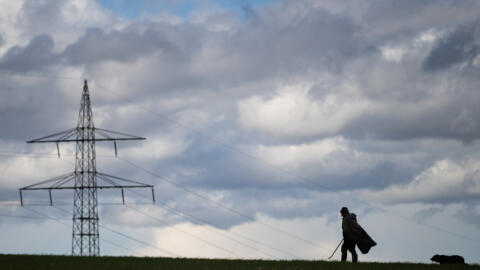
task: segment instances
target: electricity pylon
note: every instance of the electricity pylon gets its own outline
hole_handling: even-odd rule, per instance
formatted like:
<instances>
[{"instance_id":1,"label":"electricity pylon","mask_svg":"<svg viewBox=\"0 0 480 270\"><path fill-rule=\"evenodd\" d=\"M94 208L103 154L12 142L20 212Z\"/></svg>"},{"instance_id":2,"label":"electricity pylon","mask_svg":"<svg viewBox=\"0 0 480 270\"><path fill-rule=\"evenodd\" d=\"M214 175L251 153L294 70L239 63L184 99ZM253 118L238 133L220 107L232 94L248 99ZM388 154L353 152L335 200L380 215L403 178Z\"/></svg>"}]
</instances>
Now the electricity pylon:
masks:
<instances>
[{"instance_id":1,"label":"electricity pylon","mask_svg":"<svg viewBox=\"0 0 480 270\"><path fill-rule=\"evenodd\" d=\"M20 200L23 207L22 191L31 190L49 190L50 205L53 205L52 190L72 189L74 193L73 212L72 249L72 255L89 256L96 256L100 255L97 190L116 188L121 190L122 202L125 203L124 188L151 188L153 202L155 202L153 185L149 185L115 176L97 172L96 167L96 160L95 141L113 141L116 157L117 153L116 141L133 140L144 140L145 138L107 130L94 127L90 98L87 80L85 80L83 90L77 126L78 127L29 141L26 143L56 143L58 155L60 158L59 143L66 142L76 142L75 172L66 174L43 181L39 183L20 188Z\"/></svg>"}]
</instances>

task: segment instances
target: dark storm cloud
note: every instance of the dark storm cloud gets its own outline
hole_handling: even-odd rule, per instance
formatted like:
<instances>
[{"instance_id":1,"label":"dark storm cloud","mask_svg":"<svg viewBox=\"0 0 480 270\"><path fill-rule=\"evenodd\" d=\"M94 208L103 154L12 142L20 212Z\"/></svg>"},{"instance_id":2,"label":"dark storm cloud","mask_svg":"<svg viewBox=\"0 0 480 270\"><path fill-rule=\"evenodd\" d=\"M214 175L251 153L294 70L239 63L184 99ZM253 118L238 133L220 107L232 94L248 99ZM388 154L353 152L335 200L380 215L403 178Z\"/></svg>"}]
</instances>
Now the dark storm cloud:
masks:
<instances>
[{"instance_id":1,"label":"dark storm cloud","mask_svg":"<svg viewBox=\"0 0 480 270\"><path fill-rule=\"evenodd\" d=\"M134 61L141 57L148 56L156 52L162 52L161 58L169 62L176 61L183 63L193 54L194 49L199 47L200 31L196 31L194 26L174 26L163 23L134 24L122 30L105 31L98 28L90 28L77 40L66 47L62 53L54 53L54 41L50 35L44 34L36 36L25 46L14 46L5 53L0 61L0 68L12 71L29 71L45 69L61 61L64 66L88 65L90 67L109 61L125 63Z\"/></svg>"},{"instance_id":2,"label":"dark storm cloud","mask_svg":"<svg viewBox=\"0 0 480 270\"><path fill-rule=\"evenodd\" d=\"M356 3L359 8L350 10L353 16L361 18L359 22L363 25L364 34L366 39L377 44L401 44L425 31L433 29L446 29L455 26L469 23L478 18L478 10L480 3L474 0L458 1L413 0L402 1L389 0L385 1L377 1L365 3L363 1Z\"/></svg>"},{"instance_id":3,"label":"dark storm cloud","mask_svg":"<svg viewBox=\"0 0 480 270\"><path fill-rule=\"evenodd\" d=\"M173 166L181 166L178 168L196 168L199 172L195 174L178 174L178 182L193 189L218 190L235 190L239 191L248 189L265 190L276 190L276 192L283 192L294 189L324 192L338 192L358 189L381 190L394 184L407 183L426 166L430 165L432 161L416 166L406 165L394 160L372 161L368 154L363 158L353 159L354 150L344 151L338 150L330 153L324 157L324 161L311 164L302 164L294 169L273 164L268 160L240 149L233 149L227 146L214 144L209 140L199 136L192 140L188 148L183 152L181 156L172 158L161 165L157 164L159 171L167 170ZM344 172L338 169L352 162L364 164L365 168Z\"/></svg>"},{"instance_id":4,"label":"dark storm cloud","mask_svg":"<svg viewBox=\"0 0 480 270\"><path fill-rule=\"evenodd\" d=\"M234 80L231 76L236 75L242 79L257 80L263 77L278 76L282 74L299 74L311 69L316 70L330 70L337 73L347 61L361 54L371 52L372 46L356 35L359 30L358 26L349 17L333 14L323 9L314 9L295 15L287 20L281 16L287 7L280 7L268 13L258 15L261 19L252 19L234 35L219 44L223 50L228 49L225 53L226 58L220 61L236 60L227 63L234 65L227 72L235 72L225 75Z\"/></svg>"},{"instance_id":5,"label":"dark storm cloud","mask_svg":"<svg viewBox=\"0 0 480 270\"><path fill-rule=\"evenodd\" d=\"M448 68L456 64L465 63L465 62L469 63L480 53L480 23L477 22L471 25L458 27L450 34L443 38L439 39L434 47L430 52L423 62L422 67L425 71L432 72Z\"/></svg>"},{"instance_id":6,"label":"dark storm cloud","mask_svg":"<svg viewBox=\"0 0 480 270\"><path fill-rule=\"evenodd\" d=\"M281 16L291 8L287 5L280 6L247 17L236 27L223 31L213 31L205 29L209 26L195 27L186 23L182 27L146 22L144 27L153 27L155 33L163 33L172 46L180 51L179 55L172 51L157 57L156 70L165 76L157 77L155 85L150 86L154 91L171 89L189 91L199 89L193 93L205 93L212 90L221 92L228 87L239 86L249 82L258 82L275 79L281 76L292 76L315 70L323 70L337 72L349 61L363 54L376 53L376 48L357 35L359 28L350 18L321 9L305 10L287 20ZM236 92L232 95L248 95L247 88L244 93Z\"/></svg>"},{"instance_id":7,"label":"dark storm cloud","mask_svg":"<svg viewBox=\"0 0 480 270\"><path fill-rule=\"evenodd\" d=\"M175 53L176 48L160 31L156 31L155 28L150 28L144 31L140 31L137 29L128 29L124 31L118 31L114 30L107 33L100 29L88 29L86 33L74 43L68 46L65 50L63 56L69 64L76 65L88 64L91 65L106 61L128 62L133 61L142 56L146 56L157 51L165 51L168 53Z\"/></svg>"},{"instance_id":8,"label":"dark storm cloud","mask_svg":"<svg viewBox=\"0 0 480 270\"><path fill-rule=\"evenodd\" d=\"M12 47L4 54L0 60L0 69L15 72L26 72L35 70L42 70L46 69L57 62L58 58L53 51L54 47L54 42L49 35L44 34L34 37L25 47L18 46Z\"/></svg>"},{"instance_id":9,"label":"dark storm cloud","mask_svg":"<svg viewBox=\"0 0 480 270\"><path fill-rule=\"evenodd\" d=\"M269 80L275 80L280 76L293 76L317 70L326 70L330 72L338 72L347 62L364 54L378 54L378 50L358 36L359 27L348 17L331 13L323 9L306 10L290 19L281 17L290 7L281 5L271 10L248 17L237 27L224 31L212 31L207 29L209 25L196 25L186 22L180 25L147 21L134 23L121 30L106 31L99 29L90 29L76 41L69 45L61 55L66 64L86 66L94 73L101 74L104 70L101 64L109 61L119 63L131 63L141 58L152 60L150 72L143 72L140 88L145 97L162 95L162 99L178 97L181 93L201 100L201 106L213 107L205 97L219 99L223 97L225 102L235 102L231 96L248 96L251 90L228 93L223 90L228 87L237 87L250 82L254 83Z\"/></svg>"},{"instance_id":10,"label":"dark storm cloud","mask_svg":"<svg viewBox=\"0 0 480 270\"><path fill-rule=\"evenodd\" d=\"M356 34L359 30L358 26L348 17L331 13L323 9L310 9L286 21L282 16L291 7L287 5L281 5L263 14L259 13L254 16L246 16L244 25L230 32L213 32L189 23L178 25L145 21L141 23L134 23L121 30L89 29L74 42L67 46L65 50L57 55L53 53L53 40L39 42L38 38L34 38L24 54L32 50L33 45L37 46L44 44L34 54L41 59L30 58L32 62L17 66L30 71L56 63L60 61L65 65L87 65L91 70L98 68L99 63L110 62L131 63L142 57L156 57L158 61L158 71L165 74L152 88L178 89L180 87L188 89L201 87L213 89L223 86L239 85L246 81L264 80L287 74L298 74L310 70L320 70L325 69L336 72L350 59L362 54L376 51L375 47L367 43ZM9 54L4 56L5 67L12 62L11 58L22 64L19 49L15 46ZM29 6L30 13L45 7L41 5L37 9Z\"/></svg>"},{"instance_id":11,"label":"dark storm cloud","mask_svg":"<svg viewBox=\"0 0 480 270\"><path fill-rule=\"evenodd\" d=\"M480 124L476 118L480 114L480 110L474 101L480 97L472 91L461 98L455 97L451 97L451 102L442 107L430 108L414 113L410 114L406 111L375 112L362 115L347 125L341 132L344 136L352 138L368 138L401 140L405 140L417 138L438 138L455 139L467 143L471 142L480 138ZM471 99L466 98L470 95Z\"/></svg>"},{"instance_id":12,"label":"dark storm cloud","mask_svg":"<svg viewBox=\"0 0 480 270\"><path fill-rule=\"evenodd\" d=\"M67 101L59 88L52 84L51 78L33 77L23 77L19 80L15 76L5 75L2 78L4 86L0 92L0 121L3 127L0 131L0 135L1 139L17 140L23 143L28 140L70 128L75 126L79 100L74 103ZM79 85L78 98L80 98L81 88Z\"/></svg>"}]
</instances>

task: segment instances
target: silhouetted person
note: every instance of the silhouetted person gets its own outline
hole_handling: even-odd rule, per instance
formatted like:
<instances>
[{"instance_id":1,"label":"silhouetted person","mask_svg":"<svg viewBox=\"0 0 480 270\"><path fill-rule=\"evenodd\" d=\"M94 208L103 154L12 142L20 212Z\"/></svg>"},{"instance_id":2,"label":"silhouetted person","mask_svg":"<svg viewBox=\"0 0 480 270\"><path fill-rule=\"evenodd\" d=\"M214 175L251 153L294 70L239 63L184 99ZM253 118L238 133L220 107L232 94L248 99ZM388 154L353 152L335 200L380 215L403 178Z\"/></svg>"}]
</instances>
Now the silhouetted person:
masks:
<instances>
[{"instance_id":1,"label":"silhouetted person","mask_svg":"<svg viewBox=\"0 0 480 270\"><path fill-rule=\"evenodd\" d=\"M355 247L357 245L362 253L367 254L371 247L375 246L376 244L361 226L357 222L356 215L353 213L349 213L348 207L343 207L340 212L343 218L342 222L342 226L343 234L344 241L341 248L341 261L345 262L347 258L347 250L352 254L352 260L355 264L358 260L358 256L356 252Z\"/></svg>"}]
</instances>

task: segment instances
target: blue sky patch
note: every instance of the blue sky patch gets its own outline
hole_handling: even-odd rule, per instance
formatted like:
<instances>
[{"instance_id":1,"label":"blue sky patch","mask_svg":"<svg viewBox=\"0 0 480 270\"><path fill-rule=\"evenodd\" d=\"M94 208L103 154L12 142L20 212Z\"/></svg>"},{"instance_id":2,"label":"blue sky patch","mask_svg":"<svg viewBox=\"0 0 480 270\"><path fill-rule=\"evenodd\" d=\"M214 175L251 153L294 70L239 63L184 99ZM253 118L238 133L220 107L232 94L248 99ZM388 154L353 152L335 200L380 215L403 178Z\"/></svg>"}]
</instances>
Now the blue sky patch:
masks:
<instances>
[{"instance_id":1,"label":"blue sky patch","mask_svg":"<svg viewBox=\"0 0 480 270\"><path fill-rule=\"evenodd\" d=\"M194 11L206 5L211 4L220 6L220 7L238 12L240 16L244 14L244 9L247 7L254 9L279 0L212 0L208 1L192 0L172 0L166 1L144 0L133 1L129 0L97 0L101 5L119 15L127 18L134 19L144 15L150 16L152 15L164 13L171 13L184 18L189 16Z\"/></svg>"}]
</instances>

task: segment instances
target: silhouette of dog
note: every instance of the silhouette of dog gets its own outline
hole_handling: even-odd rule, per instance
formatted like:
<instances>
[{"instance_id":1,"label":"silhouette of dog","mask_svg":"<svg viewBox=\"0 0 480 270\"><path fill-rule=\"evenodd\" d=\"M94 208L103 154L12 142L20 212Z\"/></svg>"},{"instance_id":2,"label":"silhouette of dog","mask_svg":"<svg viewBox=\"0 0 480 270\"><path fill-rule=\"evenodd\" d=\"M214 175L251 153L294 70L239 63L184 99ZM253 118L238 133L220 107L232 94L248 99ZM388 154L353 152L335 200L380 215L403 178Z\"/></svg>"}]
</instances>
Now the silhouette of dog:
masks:
<instances>
[{"instance_id":1,"label":"silhouette of dog","mask_svg":"<svg viewBox=\"0 0 480 270\"><path fill-rule=\"evenodd\" d=\"M456 255L449 256L436 254L431 259L431 261L437 262L441 264L465 264L464 259L462 256Z\"/></svg>"}]
</instances>

